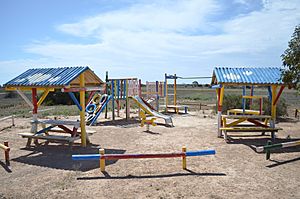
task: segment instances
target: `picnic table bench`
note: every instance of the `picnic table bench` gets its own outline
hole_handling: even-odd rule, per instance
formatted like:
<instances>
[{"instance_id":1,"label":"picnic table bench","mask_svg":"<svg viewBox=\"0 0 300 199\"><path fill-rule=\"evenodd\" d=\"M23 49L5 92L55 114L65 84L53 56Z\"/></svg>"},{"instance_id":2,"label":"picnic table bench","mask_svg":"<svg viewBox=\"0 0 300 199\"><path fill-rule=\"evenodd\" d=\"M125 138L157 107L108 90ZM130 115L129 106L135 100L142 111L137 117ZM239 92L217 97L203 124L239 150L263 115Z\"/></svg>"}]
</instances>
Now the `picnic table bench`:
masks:
<instances>
[{"instance_id":1,"label":"picnic table bench","mask_svg":"<svg viewBox=\"0 0 300 199\"><path fill-rule=\"evenodd\" d=\"M40 145L38 142L39 139L44 140L46 140L45 144L47 145L50 142L61 142L68 143L70 147L73 145L74 141L80 139L80 135L77 129L81 126L79 121L74 121L52 120L38 120L36 121L32 121L33 124L40 124L42 125L42 129L36 132L28 133L19 133L19 135L23 137L28 139L26 146L28 147L32 146L31 145L33 139L35 145ZM56 134L52 135L48 133L51 132L56 132L64 134L70 134L68 135L58 135ZM50 125L47 128L46 125ZM68 127L67 126L72 126L70 127L72 128Z\"/></svg>"},{"instance_id":2,"label":"picnic table bench","mask_svg":"<svg viewBox=\"0 0 300 199\"><path fill-rule=\"evenodd\" d=\"M275 133L282 129L283 128L270 127L268 123L271 118L271 116L265 115L221 115L222 121L220 129L223 134L224 134L224 138L227 142L228 136L227 132L262 132L263 135L266 131L271 133L271 138L275 140Z\"/></svg>"}]
</instances>

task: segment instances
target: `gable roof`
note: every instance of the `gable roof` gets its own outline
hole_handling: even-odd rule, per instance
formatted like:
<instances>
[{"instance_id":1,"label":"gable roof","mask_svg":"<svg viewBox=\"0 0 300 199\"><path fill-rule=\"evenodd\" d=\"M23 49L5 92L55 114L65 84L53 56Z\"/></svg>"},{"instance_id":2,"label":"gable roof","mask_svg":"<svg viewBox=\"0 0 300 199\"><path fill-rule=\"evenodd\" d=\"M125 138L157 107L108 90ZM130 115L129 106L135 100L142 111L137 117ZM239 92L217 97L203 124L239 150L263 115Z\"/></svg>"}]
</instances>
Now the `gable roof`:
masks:
<instances>
[{"instance_id":1,"label":"gable roof","mask_svg":"<svg viewBox=\"0 0 300 199\"><path fill-rule=\"evenodd\" d=\"M284 84L281 79L281 70L282 69L273 67L263 68L236 68L220 67L216 67L213 71L212 81L211 84L214 85L218 84L243 85L249 84L252 85L273 85L275 84L280 85Z\"/></svg>"},{"instance_id":2,"label":"gable roof","mask_svg":"<svg viewBox=\"0 0 300 199\"><path fill-rule=\"evenodd\" d=\"M24 72L18 76L4 84L5 88L12 87L41 87L60 88L68 86L79 86L80 81L79 80L79 76L84 72L85 82L85 86L96 86L104 83L90 68L86 66L86 67L79 66L77 67L72 67L50 68L42 68L30 69Z\"/></svg>"}]
</instances>

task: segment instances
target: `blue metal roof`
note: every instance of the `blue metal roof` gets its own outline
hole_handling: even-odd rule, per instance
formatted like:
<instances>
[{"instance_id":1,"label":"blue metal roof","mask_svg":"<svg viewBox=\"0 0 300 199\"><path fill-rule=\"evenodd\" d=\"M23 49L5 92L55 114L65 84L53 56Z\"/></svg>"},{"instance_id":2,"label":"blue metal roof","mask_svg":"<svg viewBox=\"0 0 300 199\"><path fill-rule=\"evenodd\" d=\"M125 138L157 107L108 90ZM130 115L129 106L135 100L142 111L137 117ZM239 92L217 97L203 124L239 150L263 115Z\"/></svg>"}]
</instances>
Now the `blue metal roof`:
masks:
<instances>
[{"instance_id":1,"label":"blue metal roof","mask_svg":"<svg viewBox=\"0 0 300 199\"><path fill-rule=\"evenodd\" d=\"M264 68L236 68L220 67L216 67L213 72L212 82L212 86L214 84L252 84L256 85L260 84L265 85L279 84L283 84L284 83L280 80L281 76L281 69L279 68L270 67Z\"/></svg>"},{"instance_id":2,"label":"blue metal roof","mask_svg":"<svg viewBox=\"0 0 300 199\"><path fill-rule=\"evenodd\" d=\"M26 71L10 81L3 85L6 87L22 87L20 86L29 87L54 87L67 86L82 73L88 70L90 70L89 67L85 67L79 66L77 67L73 67L51 68L42 68L30 69Z\"/></svg>"}]
</instances>

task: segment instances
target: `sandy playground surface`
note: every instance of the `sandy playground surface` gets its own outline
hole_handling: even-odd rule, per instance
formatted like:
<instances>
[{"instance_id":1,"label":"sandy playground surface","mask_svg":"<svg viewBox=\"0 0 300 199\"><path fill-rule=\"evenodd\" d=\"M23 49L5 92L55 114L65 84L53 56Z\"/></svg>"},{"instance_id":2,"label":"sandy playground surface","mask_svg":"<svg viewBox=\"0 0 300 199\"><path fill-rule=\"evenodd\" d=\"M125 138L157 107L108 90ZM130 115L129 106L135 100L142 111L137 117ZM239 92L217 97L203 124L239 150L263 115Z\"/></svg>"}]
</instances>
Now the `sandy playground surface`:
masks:
<instances>
[{"instance_id":1,"label":"sandy playground surface","mask_svg":"<svg viewBox=\"0 0 300 199\"><path fill-rule=\"evenodd\" d=\"M11 162L10 169L5 166L2 151L0 161L0 198L300 198L300 146L275 151L271 156L272 161L266 161L264 153L256 153L254 147L264 145L270 137L262 136L257 133L235 133L230 143L226 143L223 139L216 137L216 116L210 116L202 112L191 112L186 115L172 115L175 128L170 128L160 125L150 128L151 132L144 132L145 128L138 127L139 123L135 121L129 122L122 120L114 122L107 121L90 128L96 131L90 138L93 144L84 149L75 144L71 152L66 145L52 143L47 146L34 147L25 149L26 139L20 137L17 133L30 131L30 118L17 118L15 127L9 128L0 132L0 141L8 140L12 149L10 154ZM143 159L106 161L106 173L100 173L98 161L71 161L71 155L97 153L99 148L105 148L106 153L149 153L180 152L183 145L189 150L216 149L216 156L188 157L187 162L188 170L181 170L181 158L157 159ZM277 125L285 130L278 132L278 142L287 141L286 137L290 135L291 139L300 137L299 121L283 121ZM2 126L8 124L1 122Z\"/></svg>"}]
</instances>

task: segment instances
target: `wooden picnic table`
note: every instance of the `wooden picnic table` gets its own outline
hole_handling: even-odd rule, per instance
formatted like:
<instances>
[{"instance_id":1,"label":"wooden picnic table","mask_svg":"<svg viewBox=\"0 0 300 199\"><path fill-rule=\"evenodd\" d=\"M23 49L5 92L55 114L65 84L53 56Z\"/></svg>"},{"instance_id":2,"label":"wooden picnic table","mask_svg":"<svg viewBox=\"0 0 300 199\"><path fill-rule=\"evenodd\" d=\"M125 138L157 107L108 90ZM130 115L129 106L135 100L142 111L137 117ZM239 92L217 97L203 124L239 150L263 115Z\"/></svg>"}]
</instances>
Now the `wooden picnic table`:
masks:
<instances>
[{"instance_id":1,"label":"wooden picnic table","mask_svg":"<svg viewBox=\"0 0 300 199\"><path fill-rule=\"evenodd\" d=\"M222 120L220 129L223 134L224 134L224 138L227 142L228 138L227 132L262 132L263 134L266 132L271 132L271 138L275 140L275 132L278 132L278 130L283 130L280 128L275 128L275 126L271 126L269 125L269 121L272 117L268 115L222 115L221 118Z\"/></svg>"}]
</instances>

